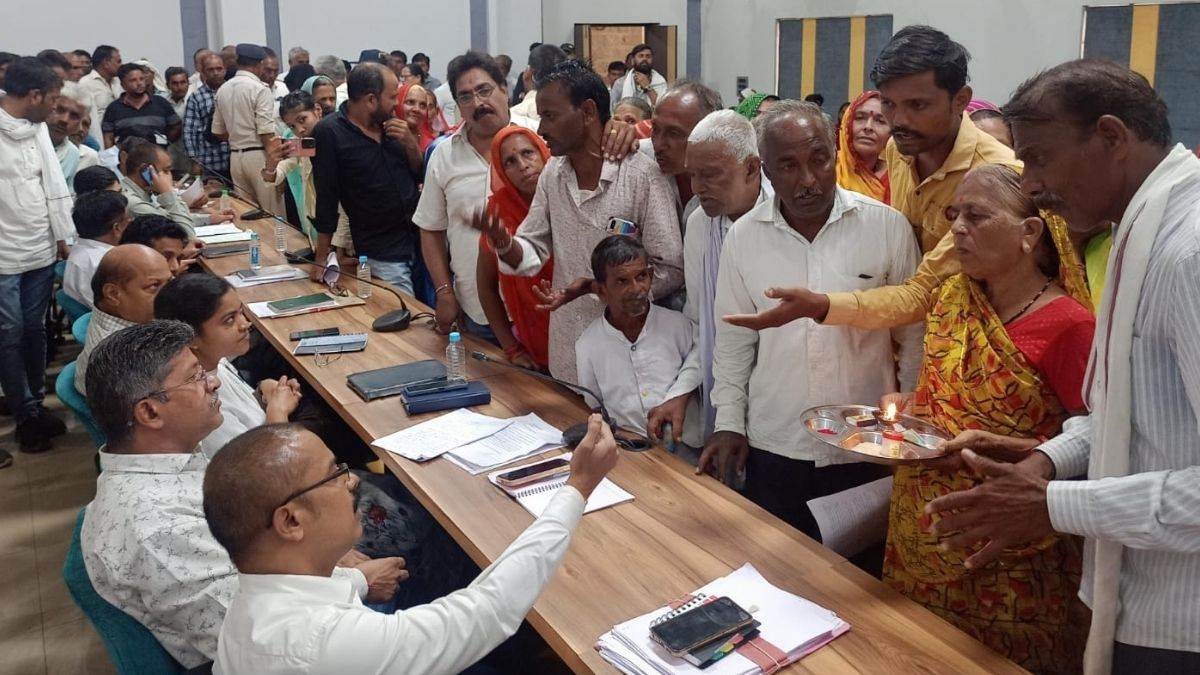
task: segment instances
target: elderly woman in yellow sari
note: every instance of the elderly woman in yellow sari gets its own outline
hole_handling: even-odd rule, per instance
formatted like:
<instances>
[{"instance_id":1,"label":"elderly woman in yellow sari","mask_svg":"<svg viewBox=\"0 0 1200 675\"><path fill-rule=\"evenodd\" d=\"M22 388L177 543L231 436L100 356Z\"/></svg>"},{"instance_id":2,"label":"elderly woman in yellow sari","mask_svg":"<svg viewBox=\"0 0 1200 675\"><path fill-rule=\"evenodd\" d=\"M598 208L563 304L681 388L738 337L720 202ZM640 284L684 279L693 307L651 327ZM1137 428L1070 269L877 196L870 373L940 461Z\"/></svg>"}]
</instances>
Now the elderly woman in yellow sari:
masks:
<instances>
[{"instance_id":1,"label":"elderly woman in yellow sari","mask_svg":"<svg viewBox=\"0 0 1200 675\"><path fill-rule=\"evenodd\" d=\"M1007 166L987 165L973 169L963 180L950 207L955 244L963 272L945 281L927 318L924 360L915 393L885 397L957 437L952 446L968 445L981 452L1017 454L1030 452L1037 443L1058 433L1065 418L1084 409L1081 391L1095 323L1090 309L1080 301L1088 296L1078 257L1061 228L1061 219L1044 220L1030 199L1020 191L1018 174ZM1088 623L1086 610L1077 599L1081 564L1079 541L1056 535L1024 550L1007 551L999 561L980 569L967 569L965 561L973 551L944 551L927 529L931 523L923 508L934 498L978 484L954 454L933 464L901 466L894 476L883 577L891 586L1019 664L1033 672L1062 673L1079 671Z\"/></svg>"},{"instance_id":2,"label":"elderly woman in yellow sari","mask_svg":"<svg viewBox=\"0 0 1200 675\"><path fill-rule=\"evenodd\" d=\"M890 203L889 181L887 167L881 156L891 136L890 124L883 115L880 94L876 91L864 91L849 105L842 116L838 128L838 143L836 167L838 185L885 203Z\"/></svg>"}]
</instances>

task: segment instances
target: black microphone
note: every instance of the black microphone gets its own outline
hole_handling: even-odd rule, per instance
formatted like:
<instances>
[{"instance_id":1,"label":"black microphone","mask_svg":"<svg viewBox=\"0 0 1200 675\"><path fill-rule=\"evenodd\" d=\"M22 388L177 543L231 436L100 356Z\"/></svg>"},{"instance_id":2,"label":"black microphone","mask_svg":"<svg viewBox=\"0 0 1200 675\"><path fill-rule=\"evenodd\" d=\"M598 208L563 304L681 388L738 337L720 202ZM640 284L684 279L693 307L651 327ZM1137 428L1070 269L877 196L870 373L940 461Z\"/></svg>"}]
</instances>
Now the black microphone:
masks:
<instances>
[{"instance_id":1,"label":"black microphone","mask_svg":"<svg viewBox=\"0 0 1200 675\"><path fill-rule=\"evenodd\" d=\"M366 283L371 286L391 292L401 302L401 309L388 312L374 320L372 330L379 332L396 332L408 328L413 317L403 297L392 286L358 278L359 283ZM285 259L290 263L312 265L328 272L331 268L314 262L315 252L309 247L292 252L284 252ZM228 182L234 189L242 194L242 198L248 201L264 214L294 229L298 229L285 219L263 208L245 189L237 185L230 177ZM195 158L190 158L205 170L220 177L225 176ZM336 271L340 275L345 274L339 267Z\"/></svg>"},{"instance_id":2,"label":"black microphone","mask_svg":"<svg viewBox=\"0 0 1200 675\"><path fill-rule=\"evenodd\" d=\"M585 393L589 395L599 403L599 412L605 422L613 429L617 428L604 405L603 400L596 392L584 387L552 376L541 372L494 358L480 351L472 351L472 358L522 372L547 381L558 384L579 393ZM588 424L584 422L570 427L563 432L563 444L573 448L577 446L587 434ZM650 445L645 439L617 438L618 444L624 449L634 451L643 451L649 449Z\"/></svg>"}]
</instances>

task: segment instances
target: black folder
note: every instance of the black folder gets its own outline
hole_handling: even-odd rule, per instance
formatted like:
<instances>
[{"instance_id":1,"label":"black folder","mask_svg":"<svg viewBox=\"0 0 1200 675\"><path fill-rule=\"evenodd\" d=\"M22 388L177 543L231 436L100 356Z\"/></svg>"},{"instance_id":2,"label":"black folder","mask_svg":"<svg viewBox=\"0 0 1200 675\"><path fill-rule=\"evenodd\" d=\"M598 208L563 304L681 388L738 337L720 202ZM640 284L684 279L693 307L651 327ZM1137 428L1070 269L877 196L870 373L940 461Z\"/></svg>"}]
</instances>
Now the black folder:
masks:
<instances>
[{"instance_id":1,"label":"black folder","mask_svg":"<svg viewBox=\"0 0 1200 675\"><path fill-rule=\"evenodd\" d=\"M366 401L399 394L408 385L428 380L443 379L447 376L444 363L436 360L425 360L352 374L348 376L348 386Z\"/></svg>"}]
</instances>

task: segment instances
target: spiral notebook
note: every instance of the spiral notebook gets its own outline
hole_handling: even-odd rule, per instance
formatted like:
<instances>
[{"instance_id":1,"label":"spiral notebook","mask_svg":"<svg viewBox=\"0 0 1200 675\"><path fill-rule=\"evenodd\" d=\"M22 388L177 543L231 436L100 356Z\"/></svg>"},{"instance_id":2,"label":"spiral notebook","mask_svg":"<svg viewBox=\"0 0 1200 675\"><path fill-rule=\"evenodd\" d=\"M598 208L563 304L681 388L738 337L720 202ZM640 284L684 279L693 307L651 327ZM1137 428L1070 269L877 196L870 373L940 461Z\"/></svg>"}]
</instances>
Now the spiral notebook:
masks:
<instances>
[{"instance_id":1,"label":"spiral notebook","mask_svg":"<svg viewBox=\"0 0 1200 675\"><path fill-rule=\"evenodd\" d=\"M528 511L538 518L548 505L559 488L566 484L568 476L561 475L517 489L506 488L497 482L497 476L519 468L551 459L550 457L542 457L535 461L516 466L510 466L488 474L488 480L511 496ZM633 500L634 496L621 488L605 477L587 500L584 511L585 514L611 506ZM571 453L560 455L569 461Z\"/></svg>"}]
</instances>

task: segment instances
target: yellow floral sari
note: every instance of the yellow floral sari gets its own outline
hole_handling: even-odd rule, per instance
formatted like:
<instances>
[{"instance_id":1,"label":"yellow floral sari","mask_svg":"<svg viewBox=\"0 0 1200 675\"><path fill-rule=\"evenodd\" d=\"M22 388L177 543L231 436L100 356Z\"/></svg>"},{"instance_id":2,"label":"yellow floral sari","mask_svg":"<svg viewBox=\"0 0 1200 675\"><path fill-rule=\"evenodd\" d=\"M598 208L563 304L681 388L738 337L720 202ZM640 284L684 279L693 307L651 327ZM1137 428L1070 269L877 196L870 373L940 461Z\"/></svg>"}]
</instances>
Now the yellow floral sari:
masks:
<instances>
[{"instance_id":1,"label":"yellow floral sari","mask_svg":"<svg viewBox=\"0 0 1200 675\"><path fill-rule=\"evenodd\" d=\"M965 470L952 475L919 466L902 466L895 472L883 576L887 583L998 652L1034 672L1078 672L1088 625L1086 609L1077 599L1081 566L1080 543L1073 537L1052 536L1025 549L1006 552L1002 559L980 570L968 571L963 562L973 551L939 551L937 538L925 531L931 522L923 509L932 499L977 485L979 480ZM924 360L911 413L955 434L968 429L979 429L1006 436L1046 438L1057 434L1068 414L1046 381L1015 345L978 284L961 273L943 283L938 300L928 316ZM1060 254L1060 282L1070 295L1091 308L1082 267L1066 235L1064 224L1057 217L1047 219Z\"/></svg>"}]
</instances>

